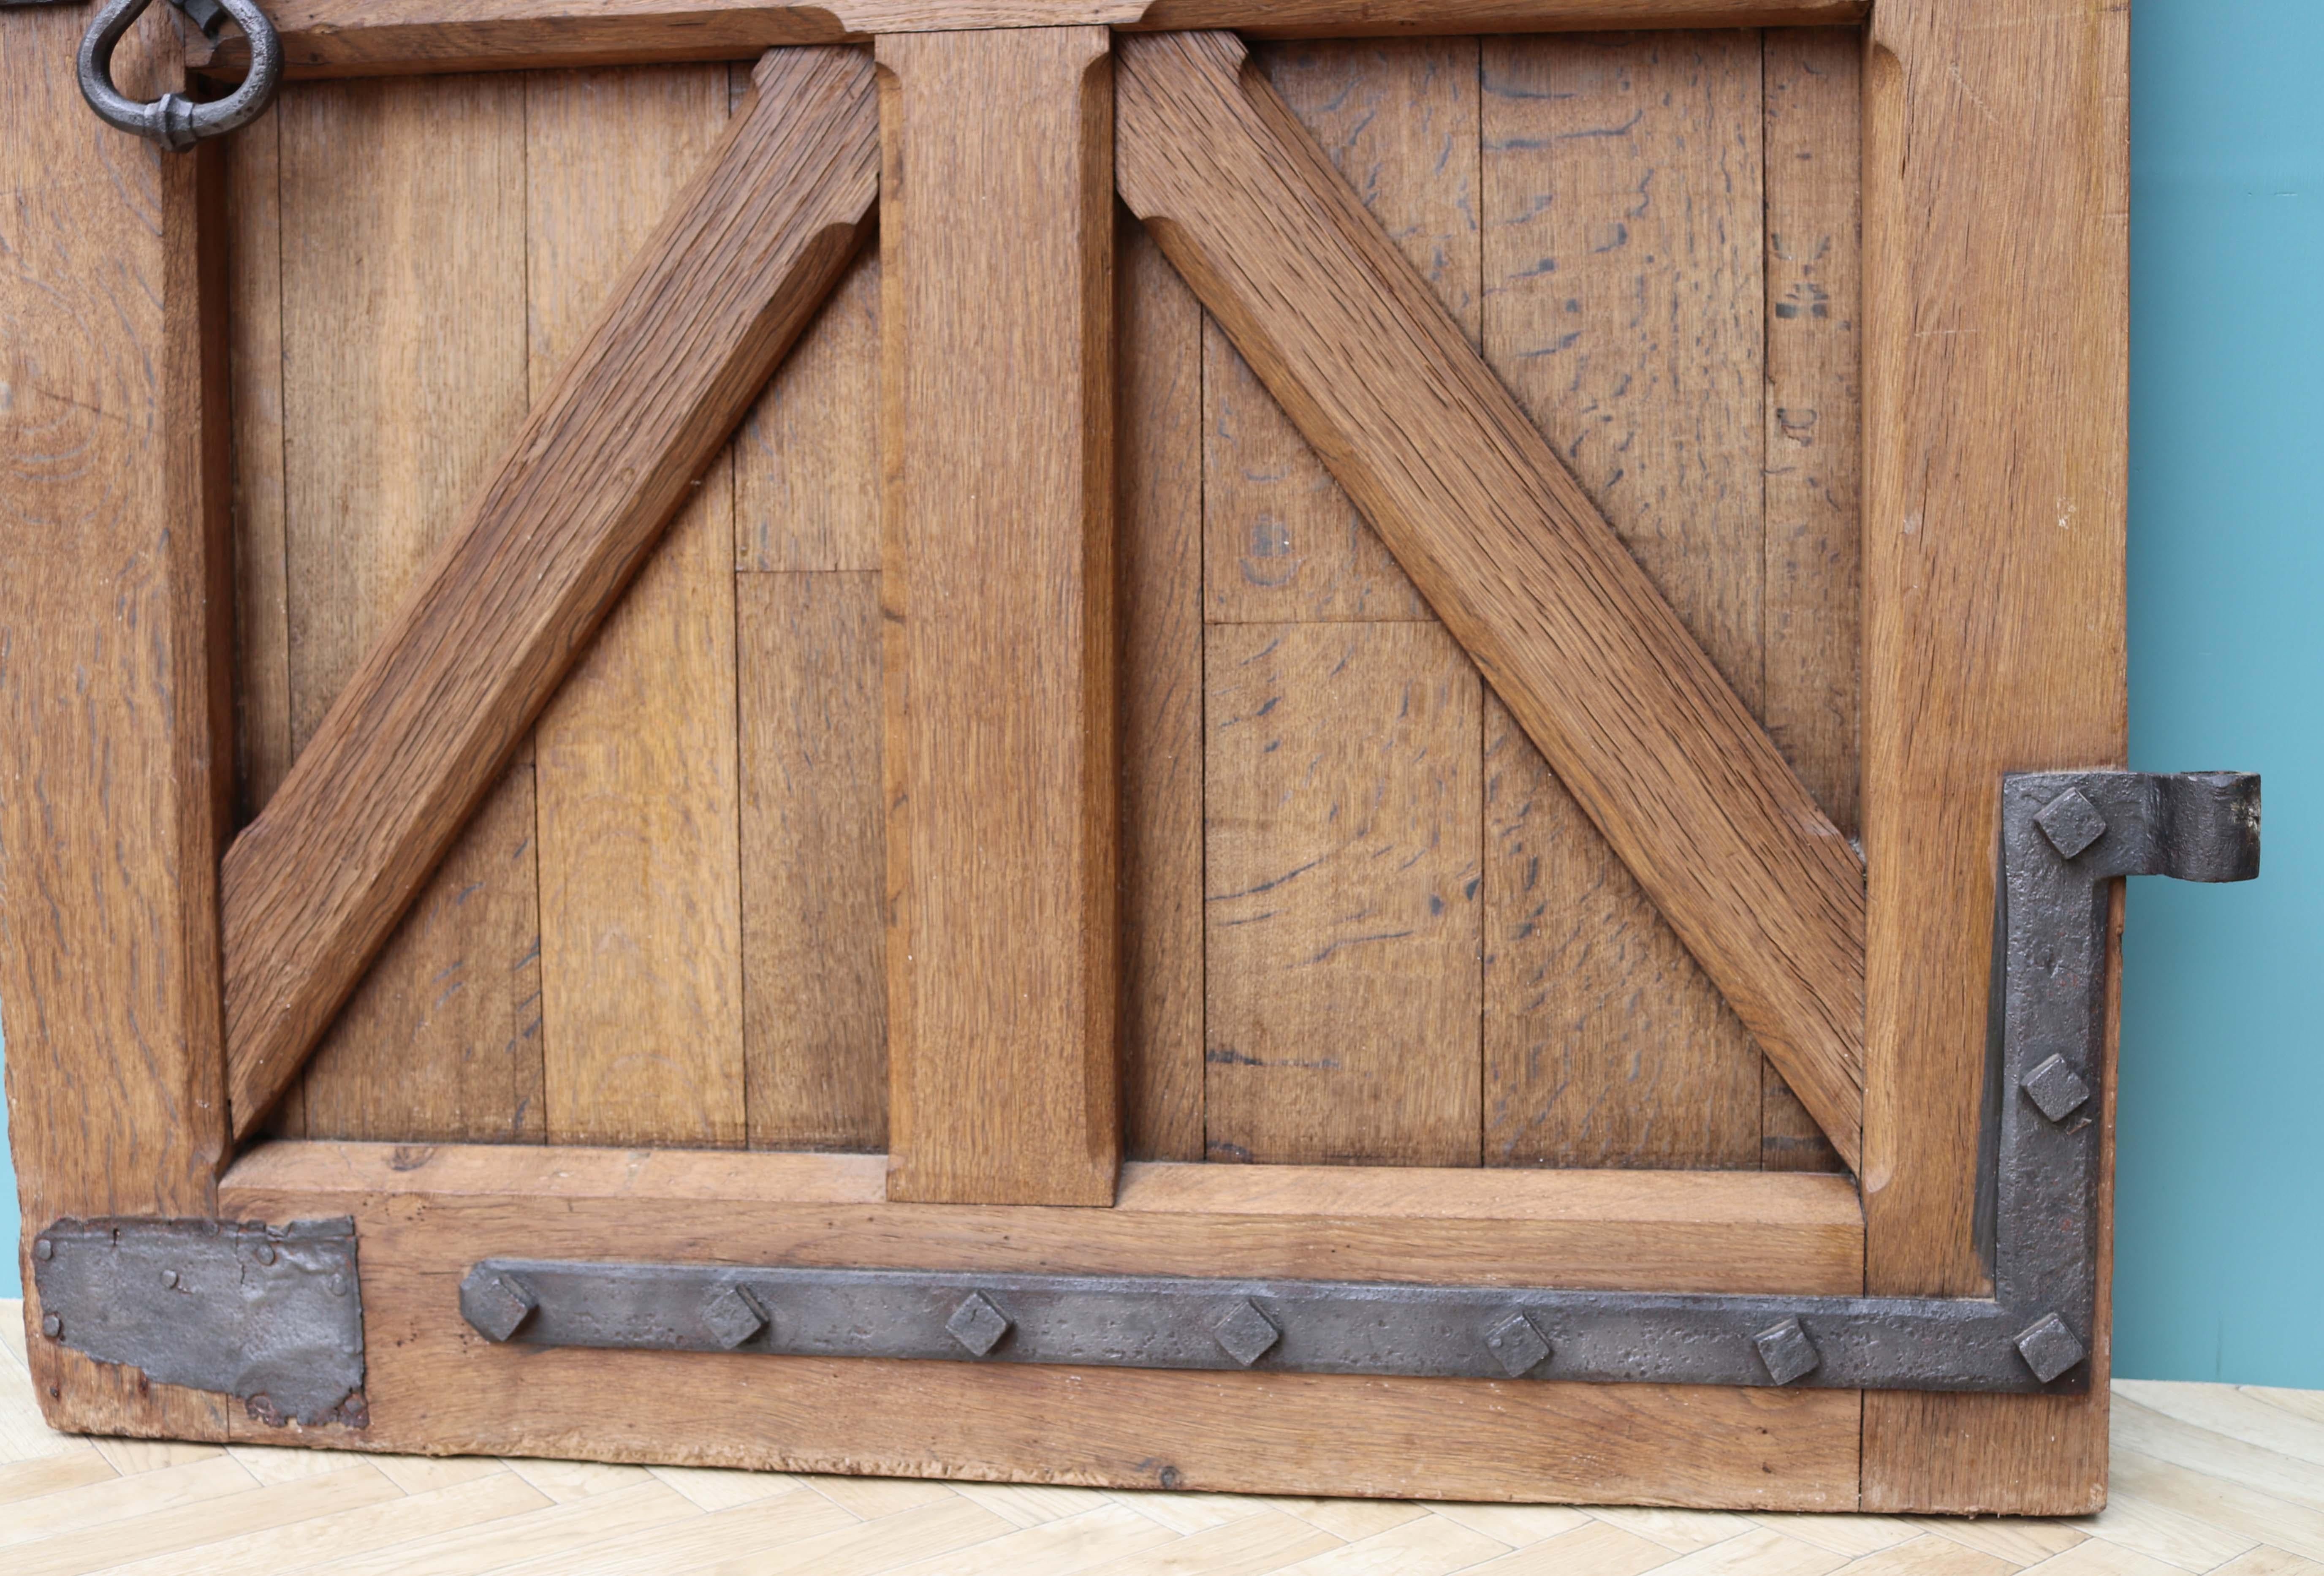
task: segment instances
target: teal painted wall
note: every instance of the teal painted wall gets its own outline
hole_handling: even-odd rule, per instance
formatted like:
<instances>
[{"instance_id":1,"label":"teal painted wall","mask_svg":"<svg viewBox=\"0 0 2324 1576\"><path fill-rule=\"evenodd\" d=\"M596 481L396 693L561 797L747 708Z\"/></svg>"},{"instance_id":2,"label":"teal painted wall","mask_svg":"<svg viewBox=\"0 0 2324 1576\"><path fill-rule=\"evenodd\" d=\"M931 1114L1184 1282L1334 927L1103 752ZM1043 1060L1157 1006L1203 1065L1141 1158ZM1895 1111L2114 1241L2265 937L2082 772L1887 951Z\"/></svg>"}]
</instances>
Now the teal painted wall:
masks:
<instances>
[{"instance_id":1,"label":"teal painted wall","mask_svg":"<svg viewBox=\"0 0 2324 1576\"><path fill-rule=\"evenodd\" d=\"M2117 1152L2116 1370L2126 1376L2324 1387L2324 930L2315 901L2324 887L2324 636L2317 604L2324 581L2319 430L2324 424L2324 7L2310 0L2133 0L2133 362L2130 567L2132 763L2144 769L2257 769L2264 777L2264 876L2257 884L2211 889L2153 880L2131 883Z\"/></svg>"},{"instance_id":2,"label":"teal painted wall","mask_svg":"<svg viewBox=\"0 0 2324 1576\"><path fill-rule=\"evenodd\" d=\"M2134 34L2134 351L2131 581L2133 763L2147 769L2256 768L2267 775L2266 874L2259 884L2210 889L2151 880L2133 884L2128 935L2118 1159L2117 1371L2126 1376L2324 1386L2324 935L2312 900L2324 888L2324 643L2314 604L2324 586L2324 541L2314 501L2324 470L2324 8L2311 0L2137 0ZM15 1295L14 1214L1 1221L0 1294Z\"/></svg>"}]
</instances>

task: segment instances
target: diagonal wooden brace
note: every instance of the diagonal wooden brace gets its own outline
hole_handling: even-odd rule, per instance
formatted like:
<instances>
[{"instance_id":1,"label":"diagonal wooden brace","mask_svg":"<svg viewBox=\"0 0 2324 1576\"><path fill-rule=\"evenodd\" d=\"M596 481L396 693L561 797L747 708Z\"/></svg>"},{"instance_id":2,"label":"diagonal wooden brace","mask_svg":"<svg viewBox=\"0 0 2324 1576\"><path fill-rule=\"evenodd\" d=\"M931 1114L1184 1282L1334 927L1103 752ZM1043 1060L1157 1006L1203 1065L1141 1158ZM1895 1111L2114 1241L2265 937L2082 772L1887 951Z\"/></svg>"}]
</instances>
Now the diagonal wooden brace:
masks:
<instances>
[{"instance_id":1,"label":"diagonal wooden brace","mask_svg":"<svg viewBox=\"0 0 2324 1576\"><path fill-rule=\"evenodd\" d=\"M455 534L338 697L272 802L226 853L222 888L229 1097L237 1137L249 1132L279 1096L669 520L872 228L878 182L878 117L869 55L840 48L770 51L755 69L756 97L738 110L724 142L626 274L586 340L513 441Z\"/></svg>"},{"instance_id":2,"label":"diagonal wooden brace","mask_svg":"<svg viewBox=\"0 0 2324 1576\"><path fill-rule=\"evenodd\" d=\"M1186 32L1118 38L1117 176L1119 189L1487 677L1852 1166L1861 1154L1865 887L1859 861L1555 455L1283 102L1253 69L1233 34Z\"/></svg>"}]
</instances>

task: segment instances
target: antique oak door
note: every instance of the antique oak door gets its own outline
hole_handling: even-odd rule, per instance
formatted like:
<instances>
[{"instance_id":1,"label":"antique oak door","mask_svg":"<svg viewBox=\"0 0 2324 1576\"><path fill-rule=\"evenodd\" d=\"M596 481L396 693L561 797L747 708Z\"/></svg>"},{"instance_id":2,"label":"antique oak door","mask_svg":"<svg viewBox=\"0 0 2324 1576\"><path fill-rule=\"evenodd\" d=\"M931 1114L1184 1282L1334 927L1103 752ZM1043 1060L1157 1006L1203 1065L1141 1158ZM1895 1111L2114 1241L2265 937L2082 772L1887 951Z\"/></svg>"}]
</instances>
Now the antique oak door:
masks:
<instances>
[{"instance_id":1,"label":"antique oak door","mask_svg":"<svg viewBox=\"0 0 2324 1576\"><path fill-rule=\"evenodd\" d=\"M78 6L3 10L9 393L6 713L22 754L0 813L8 1057L37 1375L60 1427L188 1437L1277 1492L2071 1514L2104 1498L2114 878L2249 874L2256 786L2124 773L2125 13L2098 0L2025 14L2009 0L834 0L825 5L288 0L272 6L291 76L263 120L180 156L97 126L71 91ZM235 49L148 17L115 73L126 87L241 72ZM222 1275L273 1323L217 1326L200 1288Z\"/></svg>"}]
</instances>

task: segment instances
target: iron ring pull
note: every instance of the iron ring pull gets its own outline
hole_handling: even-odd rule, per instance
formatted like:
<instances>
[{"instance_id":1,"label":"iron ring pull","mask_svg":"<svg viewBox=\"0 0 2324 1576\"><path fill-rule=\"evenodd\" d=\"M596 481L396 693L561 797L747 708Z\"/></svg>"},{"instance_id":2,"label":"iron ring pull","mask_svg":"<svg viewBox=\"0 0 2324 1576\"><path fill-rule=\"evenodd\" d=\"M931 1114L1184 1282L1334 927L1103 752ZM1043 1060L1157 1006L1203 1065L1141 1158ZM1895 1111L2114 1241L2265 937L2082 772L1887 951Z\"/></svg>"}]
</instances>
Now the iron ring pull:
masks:
<instances>
[{"instance_id":1,"label":"iron ring pull","mask_svg":"<svg viewBox=\"0 0 2324 1576\"><path fill-rule=\"evenodd\" d=\"M198 103L171 91L148 103L123 96L111 78L111 67L116 45L152 0L107 0L83 38L78 54L78 77L82 96L100 118L115 128L152 140L172 151L185 151L199 140L230 132L258 116L270 102L281 75L284 54L279 34L254 0L210 0L206 5L183 7L205 23L204 32L214 37L221 9L241 28L250 45L250 69L241 86L222 100Z\"/></svg>"}]
</instances>

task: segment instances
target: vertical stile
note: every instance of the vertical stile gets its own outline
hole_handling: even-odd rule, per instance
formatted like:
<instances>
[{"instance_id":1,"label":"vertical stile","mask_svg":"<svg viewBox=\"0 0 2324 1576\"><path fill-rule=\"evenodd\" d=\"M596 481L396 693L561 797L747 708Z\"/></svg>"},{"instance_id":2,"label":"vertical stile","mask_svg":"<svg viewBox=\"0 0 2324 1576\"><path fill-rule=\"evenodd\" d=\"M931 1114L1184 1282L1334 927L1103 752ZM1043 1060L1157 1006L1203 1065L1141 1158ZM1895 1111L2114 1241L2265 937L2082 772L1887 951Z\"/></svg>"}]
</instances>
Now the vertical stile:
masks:
<instances>
[{"instance_id":1,"label":"vertical stile","mask_svg":"<svg viewBox=\"0 0 2324 1576\"><path fill-rule=\"evenodd\" d=\"M890 931L890 1196L928 1202L1111 1203L1118 1156L1112 438L1112 108L1109 33L1100 27L886 35L881 38L883 538Z\"/></svg>"}]
</instances>

